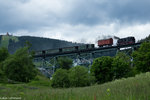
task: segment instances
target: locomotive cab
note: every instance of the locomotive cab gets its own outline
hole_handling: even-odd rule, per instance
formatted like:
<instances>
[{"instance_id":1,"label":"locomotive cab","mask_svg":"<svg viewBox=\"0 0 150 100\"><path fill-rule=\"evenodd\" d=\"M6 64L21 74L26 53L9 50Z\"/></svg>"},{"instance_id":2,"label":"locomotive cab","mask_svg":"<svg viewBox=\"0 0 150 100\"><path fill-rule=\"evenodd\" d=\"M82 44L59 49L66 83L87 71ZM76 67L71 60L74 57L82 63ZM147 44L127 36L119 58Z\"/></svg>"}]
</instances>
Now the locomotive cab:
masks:
<instances>
[{"instance_id":1,"label":"locomotive cab","mask_svg":"<svg viewBox=\"0 0 150 100\"><path fill-rule=\"evenodd\" d=\"M123 45L134 44L135 42L135 38L133 37L129 37L125 38L122 38L117 41L117 44L118 46Z\"/></svg>"}]
</instances>

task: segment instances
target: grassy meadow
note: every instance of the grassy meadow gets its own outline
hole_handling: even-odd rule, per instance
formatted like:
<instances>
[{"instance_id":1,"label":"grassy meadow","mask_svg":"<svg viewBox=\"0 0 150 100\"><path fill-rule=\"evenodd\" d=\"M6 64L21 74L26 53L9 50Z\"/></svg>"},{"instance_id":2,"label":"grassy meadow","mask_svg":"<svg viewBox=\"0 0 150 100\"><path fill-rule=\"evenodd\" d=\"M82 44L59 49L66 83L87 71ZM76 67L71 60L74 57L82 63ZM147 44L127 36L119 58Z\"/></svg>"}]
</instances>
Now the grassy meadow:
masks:
<instances>
[{"instance_id":1,"label":"grassy meadow","mask_svg":"<svg viewBox=\"0 0 150 100\"><path fill-rule=\"evenodd\" d=\"M97 85L86 87L74 88L58 89L54 89L50 87L50 83L49 79L44 78L40 76L35 80L27 84L19 83L21 84L0 84L0 100L5 99L13 100L16 96L18 100L20 99L21 100L150 100L150 72L148 72L143 74L137 75L134 77L129 78L125 79L125 78L119 80L115 80L111 82L106 83L101 85Z\"/></svg>"}]
</instances>

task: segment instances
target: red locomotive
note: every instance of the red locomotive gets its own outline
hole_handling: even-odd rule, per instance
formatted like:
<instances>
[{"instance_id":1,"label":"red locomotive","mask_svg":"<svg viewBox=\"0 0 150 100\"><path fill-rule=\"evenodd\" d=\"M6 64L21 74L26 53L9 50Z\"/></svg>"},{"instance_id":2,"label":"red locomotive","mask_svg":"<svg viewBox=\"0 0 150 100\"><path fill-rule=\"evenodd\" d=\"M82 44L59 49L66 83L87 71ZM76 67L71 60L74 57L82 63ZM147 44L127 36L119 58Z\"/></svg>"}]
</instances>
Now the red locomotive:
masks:
<instances>
[{"instance_id":1,"label":"red locomotive","mask_svg":"<svg viewBox=\"0 0 150 100\"><path fill-rule=\"evenodd\" d=\"M98 40L98 45L99 47L108 46L112 46L113 42L113 39L112 38L108 38L110 39Z\"/></svg>"}]
</instances>

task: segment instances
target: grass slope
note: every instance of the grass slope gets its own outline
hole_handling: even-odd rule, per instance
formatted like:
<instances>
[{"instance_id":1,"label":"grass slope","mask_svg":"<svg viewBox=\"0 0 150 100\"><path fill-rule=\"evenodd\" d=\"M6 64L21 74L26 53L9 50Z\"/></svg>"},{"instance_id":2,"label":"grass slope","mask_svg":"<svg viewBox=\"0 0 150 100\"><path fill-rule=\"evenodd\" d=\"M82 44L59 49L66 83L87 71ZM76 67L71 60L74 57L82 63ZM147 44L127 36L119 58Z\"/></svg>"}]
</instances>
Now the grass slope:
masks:
<instances>
[{"instance_id":1,"label":"grass slope","mask_svg":"<svg viewBox=\"0 0 150 100\"><path fill-rule=\"evenodd\" d=\"M43 86L39 86L41 85L45 82L47 82L46 79L42 79L43 83L36 85L37 84L36 82L32 82L28 84L13 84L15 85L8 84L7 85L1 84L0 87L0 97L21 97L22 99L23 100L150 100L150 72L142 74L136 76L136 77L127 78L127 79L116 80L112 82L106 83L101 85L97 85L89 87L78 88L60 89L53 89L47 85Z\"/></svg>"},{"instance_id":2,"label":"grass slope","mask_svg":"<svg viewBox=\"0 0 150 100\"><path fill-rule=\"evenodd\" d=\"M3 47L9 48L8 47L10 38L12 41L18 42L18 38L14 36L9 36L6 35L2 36L2 37L0 46Z\"/></svg>"}]
</instances>

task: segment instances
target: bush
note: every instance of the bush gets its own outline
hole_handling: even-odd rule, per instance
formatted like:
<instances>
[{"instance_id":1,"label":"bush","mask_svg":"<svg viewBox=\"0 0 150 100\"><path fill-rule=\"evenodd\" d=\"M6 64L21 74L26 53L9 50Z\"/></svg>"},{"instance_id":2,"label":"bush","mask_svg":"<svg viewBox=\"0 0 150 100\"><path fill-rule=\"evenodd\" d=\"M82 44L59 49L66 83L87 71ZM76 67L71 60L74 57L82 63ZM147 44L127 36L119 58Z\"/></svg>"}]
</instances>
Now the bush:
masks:
<instances>
[{"instance_id":1,"label":"bush","mask_svg":"<svg viewBox=\"0 0 150 100\"><path fill-rule=\"evenodd\" d=\"M150 71L150 42L146 42L142 43L140 47L137 51L133 52L132 57L133 55L134 66L136 67L137 71L141 72L145 72Z\"/></svg>"},{"instance_id":2,"label":"bush","mask_svg":"<svg viewBox=\"0 0 150 100\"><path fill-rule=\"evenodd\" d=\"M5 48L0 48L0 63L4 61L9 55L9 53L7 49Z\"/></svg>"},{"instance_id":3,"label":"bush","mask_svg":"<svg viewBox=\"0 0 150 100\"><path fill-rule=\"evenodd\" d=\"M65 88L63 87L69 87L69 83L68 72L66 69L60 69L62 68L58 69L57 69L55 73L53 74L52 81L52 87L56 88L61 87Z\"/></svg>"},{"instance_id":4,"label":"bush","mask_svg":"<svg viewBox=\"0 0 150 100\"><path fill-rule=\"evenodd\" d=\"M69 71L69 75L70 85L72 87L77 87L88 86L94 82L94 77L92 76L88 73L88 69L82 66L74 66L76 67L72 67Z\"/></svg>"},{"instance_id":5,"label":"bush","mask_svg":"<svg viewBox=\"0 0 150 100\"><path fill-rule=\"evenodd\" d=\"M0 83L3 82L3 83L7 81L7 79L3 71L0 69Z\"/></svg>"},{"instance_id":6,"label":"bush","mask_svg":"<svg viewBox=\"0 0 150 100\"><path fill-rule=\"evenodd\" d=\"M25 48L22 48L18 50L17 50L15 54L8 57L3 63L3 68L4 72L8 79L15 81L22 82L28 82L33 79L34 79L34 78L36 75L36 70L34 64L33 66L32 57L33 56L28 53L28 49L27 47L23 47Z\"/></svg>"},{"instance_id":7,"label":"bush","mask_svg":"<svg viewBox=\"0 0 150 100\"><path fill-rule=\"evenodd\" d=\"M88 71L85 67L81 66L75 66L77 67L72 67L69 71L65 69L57 69L52 78L52 87L57 88L62 87L60 88L73 87L77 87L88 86L92 84L93 82L94 84L94 79L95 79L94 77L89 74L91 73L88 73Z\"/></svg>"},{"instance_id":8,"label":"bush","mask_svg":"<svg viewBox=\"0 0 150 100\"><path fill-rule=\"evenodd\" d=\"M114 59L112 63L112 70L114 78L115 79L124 78L122 77L127 77L131 76L132 70L131 65L131 61L130 57L125 54L120 52L120 53L117 54Z\"/></svg>"},{"instance_id":9,"label":"bush","mask_svg":"<svg viewBox=\"0 0 150 100\"><path fill-rule=\"evenodd\" d=\"M58 68L67 69L67 70L71 68L73 63L72 59L71 59L67 57L59 57L57 61L57 64Z\"/></svg>"},{"instance_id":10,"label":"bush","mask_svg":"<svg viewBox=\"0 0 150 100\"><path fill-rule=\"evenodd\" d=\"M0 48L0 82L6 82L7 79L3 71L3 63L5 60L9 55L9 53L7 49L5 48Z\"/></svg>"},{"instance_id":11,"label":"bush","mask_svg":"<svg viewBox=\"0 0 150 100\"><path fill-rule=\"evenodd\" d=\"M51 85L50 79L46 77L39 72L41 74L39 74L34 78L35 79L31 81L27 84L34 86L43 86L50 87Z\"/></svg>"},{"instance_id":12,"label":"bush","mask_svg":"<svg viewBox=\"0 0 150 100\"><path fill-rule=\"evenodd\" d=\"M113 58L106 56L104 57L96 58L93 62L92 66L91 67L91 72L95 77L97 82L100 83L104 83L112 80L113 78L112 66Z\"/></svg>"}]
</instances>

